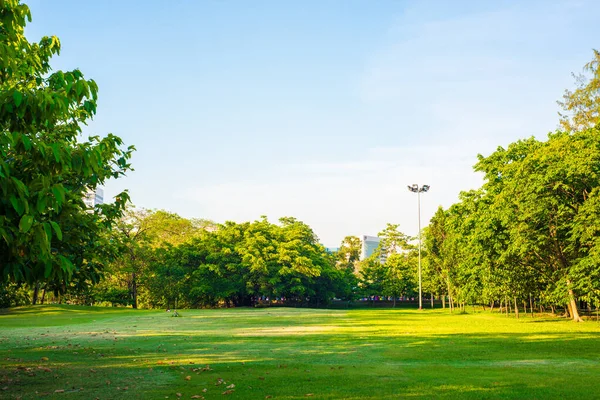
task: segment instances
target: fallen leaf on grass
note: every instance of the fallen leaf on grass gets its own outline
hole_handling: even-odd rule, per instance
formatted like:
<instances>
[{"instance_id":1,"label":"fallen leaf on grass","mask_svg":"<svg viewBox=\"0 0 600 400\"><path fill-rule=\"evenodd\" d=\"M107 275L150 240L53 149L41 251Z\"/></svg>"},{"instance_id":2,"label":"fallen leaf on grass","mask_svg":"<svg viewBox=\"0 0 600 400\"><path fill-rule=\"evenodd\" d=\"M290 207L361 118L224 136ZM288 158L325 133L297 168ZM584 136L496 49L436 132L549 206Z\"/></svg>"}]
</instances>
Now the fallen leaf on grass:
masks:
<instances>
[{"instance_id":1,"label":"fallen leaf on grass","mask_svg":"<svg viewBox=\"0 0 600 400\"><path fill-rule=\"evenodd\" d=\"M5 391L9 389L9 388L10 387L6 386L1 389L4 391Z\"/></svg>"},{"instance_id":2,"label":"fallen leaf on grass","mask_svg":"<svg viewBox=\"0 0 600 400\"><path fill-rule=\"evenodd\" d=\"M232 389L236 387L234 386L236 385L232 384L226 387L228 389Z\"/></svg>"},{"instance_id":3,"label":"fallen leaf on grass","mask_svg":"<svg viewBox=\"0 0 600 400\"><path fill-rule=\"evenodd\" d=\"M66 391L63 389L58 389L53 392L55 393L62 393Z\"/></svg>"},{"instance_id":4,"label":"fallen leaf on grass","mask_svg":"<svg viewBox=\"0 0 600 400\"><path fill-rule=\"evenodd\" d=\"M231 389L229 390L225 390L227 391L222 392L222 395L227 395L231 394L236 390Z\"/></svg>"},{"instance_id":5,"label":"fallen leaf on grass","mask_svg":"<svg viewBox=\"0 0 600 400\"><path fill-rule=\"evenodd\" d=\"M313 393L309 393L304 396L309 397L311 397L315 395Z\"/></svg>"},{"instance_id":6,"label":"fallen leaf on grass","mask_svg":"<svg viewBox=\"0 0 600 400\"><path fill-rule=\"evenodd\" d=\"M190 398L195 399L204 399L204 397L200 395L194 395Z\"/></svg>"},{"instance_id":7,"label":"fallen leaf on grass","mask_svg":"<svg viewBox=\"0 0 600 400\"><path fill-rule=\"evenodd\" d=\"M185 379L186 381L190 381L191 380L191 376L186 376Z\"/></svg>"},{"instance_id":8,"label":"fallen leaf on grass","mask_svg":"<svg viewBox=\"0 0 600 400\"><path fill-rule=\"evenodd\" d=\"M269 399L273 397L271 395L267 395L266 397L265 395L265 399Z\"/></svg>"},{"instance_id":9,"label":"fallen leaf on grass","mask_svg":"<svg viewBox=\"0 0 600 400\"><path fill-rule=\"evenodd\" d=\"M205 388L202 390L205 394L207 391L207 389Z\"/></svg>"},{"instance_id":10,"label":"fallen leaf on grass","mask_svg":"<svg viewBox=\"0 0 600 400\"><path fill-rule=\"evenodd\" d=\"M41 361L47 361L50 359L47 357L41 357Z\"/></svg>"},{"instance_id":11,"label":"fallen leaf on grass","mask_svg":"<svg viewBox=\"0 0 600 400\"><path fill-rule=\"evenodd\" d=\"M182 397L182 394L180 393L176 393L177 398L178 397Z\"/></svg>"}]
</instances>

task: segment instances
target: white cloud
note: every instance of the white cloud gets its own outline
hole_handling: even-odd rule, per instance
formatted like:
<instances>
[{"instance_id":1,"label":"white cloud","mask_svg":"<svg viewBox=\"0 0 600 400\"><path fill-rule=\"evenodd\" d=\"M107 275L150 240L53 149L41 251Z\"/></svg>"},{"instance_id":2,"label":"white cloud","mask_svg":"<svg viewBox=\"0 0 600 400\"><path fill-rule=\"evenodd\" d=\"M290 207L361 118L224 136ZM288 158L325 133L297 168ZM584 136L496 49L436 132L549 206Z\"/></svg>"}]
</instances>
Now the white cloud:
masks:
<instances>
[{"instance_id":1,"label":"white cloud","mask_svg":"<svg viewBox=\"0 0 600 400\"><path fill-rule=\"evenodd\" d=\"M440 203L447 207L454 202L460 190L477 187L480 183L480 178L470 170L475 157L467 157L457 148L434 146L424 147L407 148L376 148L368 150L362 159L344 163L320 163L292 164L282 167L278 176L268 181L238 181L183 190L176 197L194 201L205 216L221 221L228 219L241 221L255 219L264 214L273 219L290 214L310 224L326 245L336 246L345 235L377 234L388 222L401 223L401 227L406 233L414 235L417 231L416 196L405 188L411 183L430 184L433 189L422 197L423 225L427 222Z\"/></svg>"}]
</instances>

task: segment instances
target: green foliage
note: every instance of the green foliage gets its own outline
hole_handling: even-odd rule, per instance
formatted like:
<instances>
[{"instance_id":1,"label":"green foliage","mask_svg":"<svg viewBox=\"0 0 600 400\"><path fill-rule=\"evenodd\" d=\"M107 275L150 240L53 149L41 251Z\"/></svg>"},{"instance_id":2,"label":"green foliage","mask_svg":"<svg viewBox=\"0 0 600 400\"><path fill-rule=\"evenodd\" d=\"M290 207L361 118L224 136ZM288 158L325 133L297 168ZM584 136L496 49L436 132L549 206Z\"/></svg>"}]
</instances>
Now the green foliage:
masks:
<instances>
[{"instance_id":1,"label":"green foliage","mask_svg":"<svg viewBox=\"0 0 600 400\"><path fill-rule=\"evenodd\" d=\"M115 203L87 210L82 199L87 192L101 185L108 179L121 177L130 167L128 161L134 148L121 149L122 139L110 134L103 138L95 136L85 141L78 141L83 125L95 115L98 88L94 80L86 80L80 70L51 72L50 58L60 52L60 43L57 37L44 37L37 43L30 43L24 36L25 22L31 19L28 7L15 0L0 1L0 285L9 282L35 284L46 281L56 292L64 292L67 286L91 284L98 281L104 263L108 252L103 250L102 237L129 198L126 192L118 195Z\"/></svg>"},{"instance_id":2,"label":"green foliage","mask_svg":"<svg viewBox=\"0 0 600 400\"><path fill-rule=\"evenodd\" d=\"M597 223L600 212L597 196L600 189L600 127L572 133L557 132L549 135L548 140L542 142L534 139L521 140L498 150L487 157L480 156L475 170L485 173L485 183L480 190L461 194L461 202L454 205L447 211L438 210L427 233L426 242L430 252L430 264L436 265L435 270L447 283L447 293L461 303L526 300L534 297L541 304L557 304L565 307L574 320L580 320L577 300L598 301L598 238L600 231Z\"/></svg>"},{"instance_id":3,"label":"green foliage","mask_svg":"<svg viewBox=\"0 0 600 400\"><path fill-rule=\"evenodd\" d=\"M0 308L5 308L26 305L30 304L29 299L29 294L27 290L21 285L13 283L5 283L4 285L0 285Z\"/></svg>"},{"instance_id":4,"label":"green foliage","mask_svg":"<svg viewBox=\"0 0 600 400\"><path fill-rule=\"evenodd\" d=\"M579 131L591 128L600 124L600 51L593 49L594 58L584 66L584 72L589 73L589 77L583 74L574 75L577 87L574 91L566 90L563 96L563 101L558 102L565 113L559 113L561 118L560 123L561 128L566 131Z\"/></svg>"},{"instance_id":5,"label":"green foliage","mask_svg":"<svg viewBox=\"0 0 600 400\"><path fill-rule=\"evenodd\" d=\"M129 210L118 225L116 240L121 244L122 256L111 266L110 286L129 290L132 304L153 307L202 307L251 305L267 298L295 304L300 303L325 304L335 297L353 298L348 274L336 267L334 258L320 245L313 231L305 224L293 218L281 218L279 224L272 224L265 218L252 222L238 224L231 222L219 225L207 222L197 223L163 211Z\"/></svg>"}]
</instances>

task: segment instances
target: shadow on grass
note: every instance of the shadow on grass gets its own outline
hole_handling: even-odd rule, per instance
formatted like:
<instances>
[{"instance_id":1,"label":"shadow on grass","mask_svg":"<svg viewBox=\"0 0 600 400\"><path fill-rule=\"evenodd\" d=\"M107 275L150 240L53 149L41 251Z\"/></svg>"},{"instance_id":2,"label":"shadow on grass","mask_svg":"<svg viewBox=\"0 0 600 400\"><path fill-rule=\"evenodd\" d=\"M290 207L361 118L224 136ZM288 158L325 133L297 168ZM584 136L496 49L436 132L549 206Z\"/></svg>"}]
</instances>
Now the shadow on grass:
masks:
<instances>
[{"instance_id":1,"label":"shadow on grass","mask_svg":"<svg viewBox=\"0 0 600 400\"><path fill-rule=\"evenodd\" d=\"M51 332L27 347L3 347L0 380L11 396L29 398L42 394L49 398L58 398L65 394L54 390L65 390L71 399L96 398L163 398L181 393L184 398L200 395L210 398L220 398L228 385L235 384L235 398L254 399L276 394L274 398L299 399L312 392L315 398L333 399L455 398L584 398L595 390L595 379L582 379L600 374L598 361L600 332L563 332L448 334L397 336L389 338L325 333L314 336L238 337L229 332L212 330L187 337L166 333L150 338L139 336L118 337L118 342L78 337L62 339L64 332ZM16 344L17 338L11 338L8 344ZM568 385L576 379L578 386Z\"/></svg>"},{"instance_id":2,"label":"shadow on grass","mask_svg":"<svg viewBox=\"0 0 600 400\"><path fill-rule=\"evenodd\" d=\"M147 313L131 311L116 315L111 309L66 308L57 315L45 313L45 308L34 307L34 311L26 311L13 327L0 323L0 388L7 387L0 397L45 398L100 399L171 398L198 396L221 399L227 390L234 390L231 397L238 399L300 399L312 394L319 399L476 398L588 398L596 391L597 376L600 372L600 331L588 325L577 325L561 320L549 320L552 324L532 324L491 314L474 316L401 310L359 310L350 312L327 310L227 310L185 311L182 318L171 318L163 312ZM74 314L89 319L90 325L76 325L69 319ZM105 311L111 318L94 320L99 313L89 311ZM27 321L34 324L23 334ZM443 331L456 327L461 328L458 332ZM64 325L52 326L57 321Z\"/></svg>"}]
</instances>

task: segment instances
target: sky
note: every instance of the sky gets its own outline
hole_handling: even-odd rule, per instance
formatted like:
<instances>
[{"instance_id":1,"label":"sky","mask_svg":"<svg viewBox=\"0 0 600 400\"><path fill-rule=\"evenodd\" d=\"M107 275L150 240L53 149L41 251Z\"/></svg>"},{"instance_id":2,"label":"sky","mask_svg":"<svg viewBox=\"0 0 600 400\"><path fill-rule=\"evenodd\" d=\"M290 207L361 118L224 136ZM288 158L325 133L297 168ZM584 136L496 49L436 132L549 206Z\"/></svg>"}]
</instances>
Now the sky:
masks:
<instances>
[{"instance_id":1,"label":"sky","mask_svg":"<svg viewBox=\"0 0 600 400\"><path fill-rule=\"evenodd\" d=\"M431 190L421 196L421 220L424 227L439 206L446 208L458 201L459 192L480 187L483 178L472 170L479 154L485 155L518 139L534 136L541 140L558 127L557 101L574 83L571 72L579 73L592 56L592 48L600 48L600 2L593 0L494 1L312 0L295 1L171 0L90 1L66 0L30 0L33 21L25 30L30 41L52 34L61 39L62 51L52 64L55 70L79 69L99 85L98 114L84 132L92 136L113 133L137 149L132 159L134 171L105 185L105 202L127 188L136 207L168 210L189 218L206 218L217 222L254 220L265 214L272 222L283 216L293 216L309 224L327 247L337 247L346 235L375 235L389 223L397 223L405 234L418 235L417 195L407 190L407 184L430 184Z\"/></svg>"}]
</instances>

